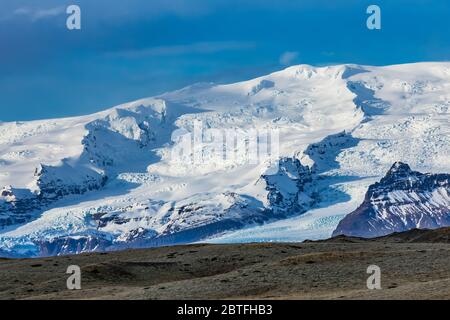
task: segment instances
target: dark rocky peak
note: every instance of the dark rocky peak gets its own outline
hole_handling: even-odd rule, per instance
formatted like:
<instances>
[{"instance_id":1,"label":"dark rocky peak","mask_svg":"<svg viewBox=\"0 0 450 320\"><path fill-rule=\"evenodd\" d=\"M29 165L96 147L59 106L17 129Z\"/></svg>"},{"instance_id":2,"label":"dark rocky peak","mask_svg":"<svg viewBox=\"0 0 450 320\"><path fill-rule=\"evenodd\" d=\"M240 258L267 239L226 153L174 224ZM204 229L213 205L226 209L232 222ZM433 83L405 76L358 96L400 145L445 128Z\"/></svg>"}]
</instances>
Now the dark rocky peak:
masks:
<instances>
[{"instance_id":1,"label":"dark rocky peak","mask_svg":"<svg viewBox=\"0 0 450 320\"><path fill-rule=\"evenodd\" d=\"M391 184L393 182L399 182L405 180L410 180L423 175L422 173L416 172L412 170L411 169L409 165L401 162L397 162L393 164L393 165L387 173L384 178L381 179L380 184L385 185Z\"/></svg>"},{"instance_id":2,"label":"dark rocky peak","mask_svg":"<svg viewBox=\"0 0 450 320\"><path fill-rule=\"evenodd\" d=\"M409 165L401 162L398 162L394 163L388 172L387 175L388 175L407 176L413 173Z\"/></svg>"},{"instance_id":3,"label":"dark rocky peak","mask_svg":"<svg viewBox=\"0 0 450 320\"><path fill-rule=\"evenodd\" d=\"M411 170L411 168L408 164L401 162L395 162L383 178L379 182L372 186L371 190L383 188L391 189L406 190L416 187L421 184L422 184L425 179L431 175L418 172Z\"/></svg>"},{"instance_id":4,"label":"dark rocky peak","mask_svg":"<svg viewBox=\"0 0 450 320\"><path fill-rule=\"evenodd\" d=\"M396 162L381 181L370 186L363 202L357 209L349 214L340 222L333 235L337 236L342 234L363 237L375 237L416 228L424 228L433 229L450 225L450 174L445 173L435 174L412 171L408 165L400 162Z\"/></svg>"},{"instance_id":5,"label":"dark rocky peak","mask_svg":"<svg viewBox=\"0 0 450 320\"><path fill-rule=\"evenodd\" d=\"M432 189L437 186L448 186L450 174L440 174L422 173L412 170L409 165L401 162L396 162L387 173L380 181L369 188L369 191L382 190L388 191L391 190L409 190L416 189L424 191Z\"/></svg>"}]
</instances>

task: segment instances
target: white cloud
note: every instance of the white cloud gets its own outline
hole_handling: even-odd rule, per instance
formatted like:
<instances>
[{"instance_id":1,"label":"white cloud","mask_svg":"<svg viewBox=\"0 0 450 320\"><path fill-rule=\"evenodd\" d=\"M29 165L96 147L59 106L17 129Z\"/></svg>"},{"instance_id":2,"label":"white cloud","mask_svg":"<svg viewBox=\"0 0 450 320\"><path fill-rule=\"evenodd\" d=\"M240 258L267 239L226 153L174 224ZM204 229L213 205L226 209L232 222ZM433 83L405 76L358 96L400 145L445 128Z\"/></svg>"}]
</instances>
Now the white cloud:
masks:
<instances>
[{"instance_id":1,"label":"white cloud","mask_svg":"<svg viewBox=\"0 0 450 320\"><path fill-rule=\"evenodd\" d=\"M295 62L298 58L299 57L299 53L295 51L286 51L280 56L279 61L280 64L285 66L290 65Z\"/></svg>"},{"instance_id":2,"label":"white cloud","mask_svg":"<svg viewBox=\"0 0 450 320\"><path fill-rule=\"evenodd\" d=\"M57 6L59 7L47 8L43 9L39 8L36 9L27 7L23 7L19 8L14 11L14 15L19 16L25 16L30 18L32 22L37 21L43 19L57 16L62 14L65 12L65 8L62 6Z\"/></svg>"}]
</instances>

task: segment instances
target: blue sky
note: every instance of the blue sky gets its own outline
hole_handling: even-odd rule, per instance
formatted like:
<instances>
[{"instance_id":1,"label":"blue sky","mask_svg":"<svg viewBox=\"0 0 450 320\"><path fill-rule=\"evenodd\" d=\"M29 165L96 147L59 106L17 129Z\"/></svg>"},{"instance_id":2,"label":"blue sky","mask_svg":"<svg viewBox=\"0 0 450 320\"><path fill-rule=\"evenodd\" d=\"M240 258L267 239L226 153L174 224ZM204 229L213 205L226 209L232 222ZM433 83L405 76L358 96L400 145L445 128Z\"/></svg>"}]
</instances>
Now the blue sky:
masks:
<instances>
[{"instance_id":1,"label":"blue sky","mask_svg":"<svg viewBox=\"0 0 450 320\"><path fill-rule=\"evenodd\" d=\"M274 71L292 64L305 63L315 65L350 63L378 65L423 61L450 61L450 2L446 0L390 0L386 1L344 0L129 0L2 0L0 4L0 121L26 120L81 115L101 110L125 102L175 89L197 82L212 82L223 83L243 80ZM82 31L67 31L65 8L71 4L80 5L82 12ZM382 10L382 31L369 31L366 27L366 8L371 4L378 4Z\"/></svg>"}]
</instances>

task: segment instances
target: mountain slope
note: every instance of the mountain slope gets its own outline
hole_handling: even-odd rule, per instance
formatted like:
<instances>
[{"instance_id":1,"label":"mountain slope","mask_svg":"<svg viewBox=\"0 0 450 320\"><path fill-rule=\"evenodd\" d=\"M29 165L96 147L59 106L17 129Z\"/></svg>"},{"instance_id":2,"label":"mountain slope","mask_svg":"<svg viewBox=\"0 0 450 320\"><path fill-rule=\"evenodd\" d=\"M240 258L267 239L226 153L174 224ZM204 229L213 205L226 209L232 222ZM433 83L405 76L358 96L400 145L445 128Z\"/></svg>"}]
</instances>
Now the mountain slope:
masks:
<instances>
[{"instance_id":1,"label":"mountain slope","mask_svg":"<svg viewBox=\"0 0 450 320\"><path fill-rule=\"evenodd\" d=\"M318 68L305 65L295 66L260 78L228 85L199 84L156 97L125 104L93 115L66 119L0 124L0 249L9 255L24 256L51 255L190 242L213 238L241 240L238 229L247 234L257 234L251 230L261 230L264 239L273 239L271 224L286 221L290 227L301 226L292 237L300 241L306 236L327 237L343 217L356 208L370 185L381 177L395 161L407 162L415 169L430 172L449 172L450 138L449 112L450 100L450 63L424 63L383 67L346 65ZM236 151L244 140L247 146L252 140L246 134L254 131L276 133L278 142L275 152L261 154L255 162ZM210 139L217 133L238 133L231 156L224 160ZM185 137L195 137L199 128L203 131L201 147L179 155ZM259 145L269 145L270 138Z\"/></svg>"},{"instance_id":2,"label":"mountain slope","mask_svg":"<svg viewBox=\"0 0 450 320\"><path fill-rule=\"evenodd\" d=\"M370 186L363 202L356 210L345 217L339 224L332 236L343 235L365 237L377 237L396 232L400 232L415 228L432 229L450 225L450 174L424 174L412 171L408 165L398 162L393 165L386 175L381 181Z\"/></svg>"}]
</instances>

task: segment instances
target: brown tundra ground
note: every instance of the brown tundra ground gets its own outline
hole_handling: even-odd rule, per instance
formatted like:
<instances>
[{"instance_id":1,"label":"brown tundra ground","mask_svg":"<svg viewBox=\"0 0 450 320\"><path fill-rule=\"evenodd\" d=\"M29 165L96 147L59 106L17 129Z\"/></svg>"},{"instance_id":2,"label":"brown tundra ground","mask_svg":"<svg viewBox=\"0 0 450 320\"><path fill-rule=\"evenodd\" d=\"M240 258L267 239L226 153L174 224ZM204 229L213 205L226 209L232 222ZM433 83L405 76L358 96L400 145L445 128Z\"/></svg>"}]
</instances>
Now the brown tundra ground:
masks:
<instances>
[{"instance_id":1,"label":"brown tundra ground","mask_svg":"<svg viewBox=\"0 0 450 320\"><path fill-rule=\"evenodd\" d=\"M450 299L450 228L431 231L412 231L372 240L341 237L319 242L291 243L271 243L216 245L204 244L168 247L34 259L0 259L0 299ZM81 267L82 290L69 291L66 286L68 265L77 265ZM381 269L381 290L367 290L366 281L370 275L366 272L369 265L378 265Z\"/></svg>"}]
</instances>

